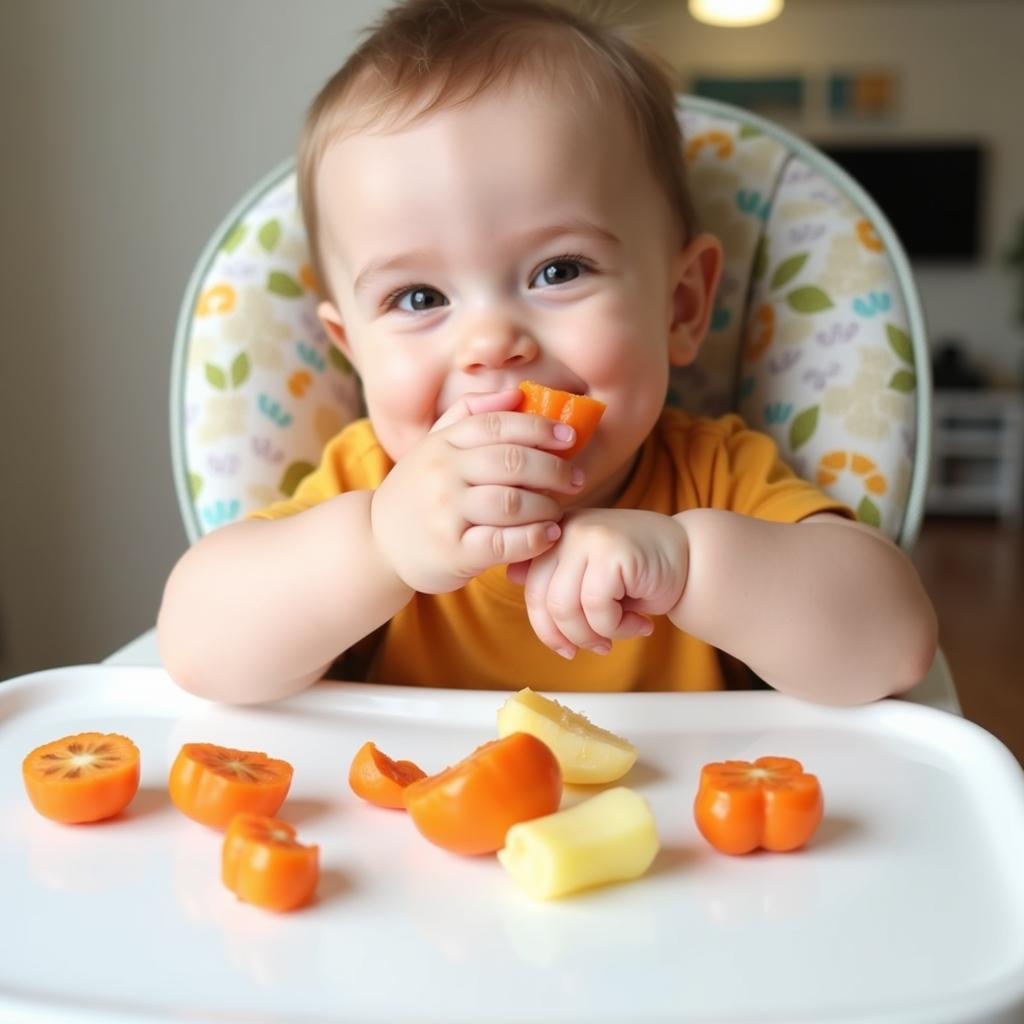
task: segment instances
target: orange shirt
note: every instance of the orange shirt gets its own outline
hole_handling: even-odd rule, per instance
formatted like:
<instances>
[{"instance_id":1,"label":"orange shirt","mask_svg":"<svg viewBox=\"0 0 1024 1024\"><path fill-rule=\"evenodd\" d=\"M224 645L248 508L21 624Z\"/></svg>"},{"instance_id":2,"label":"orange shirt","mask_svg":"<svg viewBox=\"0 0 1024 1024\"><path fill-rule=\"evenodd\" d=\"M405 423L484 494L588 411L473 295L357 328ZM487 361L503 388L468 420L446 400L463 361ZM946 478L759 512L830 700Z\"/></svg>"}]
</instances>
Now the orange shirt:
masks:
<instances>
[{"instance_id":1,"label":"orange shirt","mask_svg":"<svg viewBox=\"0 0 1024 1024\"><path fill-rule=\"evenodd\" d=\"M392 684L516 691L525 686L550 691L713 690L726 686L719 651L675 628L666 616L655 617L652 636L617 642L605 656L582 650L569 662L542 644L533 632L526 613L522 587L507 581L504 566L493 567L456 592L439 595L416 594L381 632L357 645L352 653L367 661L366 679ZM775 443L765 435L748 429L739 417L731 414L711 421L667 408L641 449L634 472L616 507L648 510L668 515L692 508L716 508L777 522L793 522L827 510L852 517L850 510L794 474L780 459ZM296 514L342 492L378 487L393 465L378 443L368 419L351 423L325 447L320 467L302 481L292 499L277 503L253 515L270 519ZM341 672L352 672L342 660Z\"/></svg>"}]
</instances>

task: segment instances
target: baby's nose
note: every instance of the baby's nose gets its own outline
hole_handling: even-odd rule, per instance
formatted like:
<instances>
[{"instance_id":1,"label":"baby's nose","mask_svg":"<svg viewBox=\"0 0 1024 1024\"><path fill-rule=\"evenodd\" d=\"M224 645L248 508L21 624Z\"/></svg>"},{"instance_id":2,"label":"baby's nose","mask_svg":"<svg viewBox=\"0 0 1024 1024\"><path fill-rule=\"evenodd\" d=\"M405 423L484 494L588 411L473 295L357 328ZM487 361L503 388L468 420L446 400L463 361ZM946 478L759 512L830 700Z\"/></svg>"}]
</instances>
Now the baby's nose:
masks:
<instances>
[{"instance_id":1,"label":"baby's nose","mask_svg":"<svg viewBox=\"0 0 1024 1024\"><path fill-rule=\"evenodd\" d=\"M476 318L467 325L461 338L458 353L459 368L464 371L507 367L530 363L536 358L539 347L533 335L511 320L499 317Z\"/></svg>"}]
</instances>

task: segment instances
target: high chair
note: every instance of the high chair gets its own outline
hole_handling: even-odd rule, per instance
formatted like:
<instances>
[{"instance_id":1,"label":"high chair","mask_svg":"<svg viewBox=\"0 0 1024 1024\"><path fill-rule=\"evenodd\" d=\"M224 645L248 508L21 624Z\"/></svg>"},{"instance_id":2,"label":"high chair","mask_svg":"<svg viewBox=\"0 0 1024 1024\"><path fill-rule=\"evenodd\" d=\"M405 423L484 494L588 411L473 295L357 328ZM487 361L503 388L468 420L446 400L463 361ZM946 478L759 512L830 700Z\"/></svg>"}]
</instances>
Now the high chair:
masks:
<instances>
[{"instance_id":1,"label":"high chair","mask_svg":"<svg viewBox=\"0 0 1024 1024\"><path fill-rule=\"evenodd\" d=\"M722 239L726 261L708 337L695 364L672 372L667 402L710 416L736 409L751 427L771 435L792 469L853 508L859 520L879 528L908 551L921 525L929 460L930 367L923 313L904 251L881 211L852 178L811 145L761 117L723 103L683 95L678 102L691 190L701 227ZM293 492L299 481L316 466L323 445L362 410L358 380L316 320L317 289L297 201L293 160L288 160L259 183L227 216L198 260L183 301L175 337L171 390L171 438L176 492L189 541ZM947 710L960 711L952 680L941 652L917 696Z\"/></svg>"}]
</instances>

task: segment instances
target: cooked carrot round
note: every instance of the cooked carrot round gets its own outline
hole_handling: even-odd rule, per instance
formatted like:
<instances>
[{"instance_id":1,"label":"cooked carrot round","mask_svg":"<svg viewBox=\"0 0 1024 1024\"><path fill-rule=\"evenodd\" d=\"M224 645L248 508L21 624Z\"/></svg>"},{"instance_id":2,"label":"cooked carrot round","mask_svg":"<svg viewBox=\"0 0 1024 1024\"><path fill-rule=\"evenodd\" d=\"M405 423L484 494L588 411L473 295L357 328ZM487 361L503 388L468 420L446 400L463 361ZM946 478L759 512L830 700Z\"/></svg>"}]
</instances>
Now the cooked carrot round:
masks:
<instances>
[{"instance_id":1,"label":"cooked carrot round","mask_svg":"<svg viewBox=\"0 0 1024 1024\"><path fill-rule=\"evenodd\" d=\"M374 743L367 741L357 752L350 767L349 782L351 789L360 797L378 806L405 810L403 789L411 783L426 777L426 773L411 761L394 761L377 749Z\"/></svg>"},{"instance_id":2,"label":"cooked carrot round","mask_svg":"<svg viewBox=\"0 0 1024 1024\"><path fill-rule=\"evenodd\" d=\"M242 900L265 909L281 912L296 909L309 901L315 892L319 876L319 846L305 846L297 840L295 829L287 823L267 816L245 813L233 815L228 825L222 851L222 879L225 885Z\"/></svg>"},{"instance_id":3,"label":"cooked carrot round","mask_svg":"<svg viewBox=\"0 0 1024 1024\"><path fill-rule=\"evenodd\" d=\"M572 447L555 453L564 458L570 458L577 454L589 441L596 429L606 407L605 403L589 397L551 388L529 381L523 381L518 385L524 396L520 411L541 416L568 424L576 430L576 440Z\"/></svg>"},{"instance_id":4,"label":"cooked carrot round","mask_svg":"<svg viewBox=\"0 0 1024 1024\"><path fill-rule=\"evenodd\" d=\"M65 823L87 823L109 818L123 810L136 795L140 776L140 753L133 741L121 735L90 732L63 737L35 749L24 759L22 769L24 783L31 803L39 813L53 820Z\"/></svg>"},{"instance_id":5,"label":"cooked carrot round","mask_svg":"<svg viewBox=\"0 0 1024 1024\"><path fill-rule=\"evenodd\" d=\"M169 790L172 801L188 817L210 827L224 829L237 812L246 812L272 816L278 811L290 788L293 770L288 762L267 757L264 753L237 750L206 743L188 743L183 746L172 767L169 778Z\"/></svg>"}]
</instances>

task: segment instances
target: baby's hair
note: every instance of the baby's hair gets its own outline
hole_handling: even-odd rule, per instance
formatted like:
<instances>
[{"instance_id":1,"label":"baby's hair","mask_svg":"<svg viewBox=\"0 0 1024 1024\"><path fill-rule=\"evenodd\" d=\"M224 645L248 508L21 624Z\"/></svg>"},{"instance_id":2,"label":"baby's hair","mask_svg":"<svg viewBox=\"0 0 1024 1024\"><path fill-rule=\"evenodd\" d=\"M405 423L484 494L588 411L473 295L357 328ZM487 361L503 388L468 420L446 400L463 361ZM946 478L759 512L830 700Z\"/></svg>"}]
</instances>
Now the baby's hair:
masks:
<instances>
[{"instance_id":1,"label":"baby's hair","mask_svg":"<svg viewBox=\"0 0 1024 1024\"><path fill-rule=\"evenodd\" d=\"M676 115L671 72L658 58L640 48L626 33L592 22L543 0L406 0L386 12L368 31L368 37L321 90L309 108L299 146L297 165L298 190L315 273L326 291L315 182L318 168L327 145L339 137L366 131L386 132L409 126L433 112L468 102L491 87L521 79L544 80L568 88L563 101L573 103L577 85L600 103L617 102L630 117L656 181L662 186L682 240L697 228L685 176L682 135Z\"/></svg>"}]
</instances>

